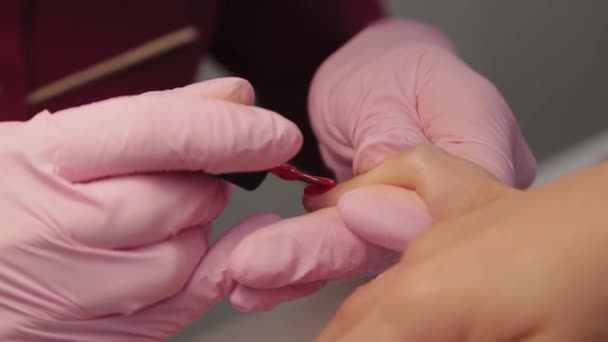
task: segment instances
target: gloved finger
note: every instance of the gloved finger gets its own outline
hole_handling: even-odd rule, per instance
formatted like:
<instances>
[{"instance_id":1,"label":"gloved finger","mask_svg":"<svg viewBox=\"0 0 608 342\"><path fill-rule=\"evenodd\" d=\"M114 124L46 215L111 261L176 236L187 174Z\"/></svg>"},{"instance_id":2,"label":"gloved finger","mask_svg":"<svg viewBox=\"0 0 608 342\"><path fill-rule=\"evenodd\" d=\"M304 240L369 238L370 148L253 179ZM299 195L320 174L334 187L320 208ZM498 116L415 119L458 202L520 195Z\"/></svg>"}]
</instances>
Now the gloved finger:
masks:
<instances>
[{"instance_id":1,"label":"gloved finger","mask_svg":"<svg viewBox=\"0 0 608 342\"><path fill-rule=\"evenodd\" d=\"M398 79L391 75L387 75L383 81L394 94L387 95L383 92L376 92L366 93L364 99L359 100L352 96L347 99L328 101L324 97L318 98L312 94L310 104L319 113L326 111L333 114L319 115L325 120L313 120L314 128L322 143L332 145L331 150L321 145L321 150L324 155L324 159L337 165L328 165L335 170L340 170L342 166L352 164L352 174L338 175L338 180L343 181L351 176L360 174L370 169L389 156L403 149L428 141L415 116L407 113L415 113L415 107L409 98L401 96L401 86ZM345 94L358 93L354 88L350 93L347 87L355 87L357 84L339 84L346 89L341 89ZM335 114L345 107L351 111L346 115ZM325 93L321 89L323 85L316 85L316 92Z\"/></svg>"},{"instance_id":2,"label":"gloved finger","mask_svg":"<svg viewBox=\"0 0 608 342\"><path fill-rule=\"evenodd\" d=\"M349 190L369 185L384 184L397 186L416 191L428 208L431 215L435 220L456 216L488 202L509 190L485 170L471 163L451 155L429 144L425 144L406 150L386 160L379 165L365 173L337 186L325 194L305 197L304 204L308 211L336 205L342 194Z\"/></svg>"},{"instance_id":3,"label":"gloved finger","mask_svg":"<svg viewBox=\"0 0 608 342\"><path fill-rule=\"evenodd\" d=\"M338 210L346 226L357 235L369 242L378 246L397 252L403 252L410 241L431 225L432 219L426 206L415 192L399 187L384 185L367 186L347 192L339 199Z\"/></svg>"},{"instance_id":4,"label":"gloved finger","mask_svg":"<svg viewBox=\"0 0 608 342\"><path fill-rule=\"evenodd\" d=\"M478 233L464 227L442 230L442 225L435 225L433 229L441 229L441 233L435 232L431 235L423 234L434 222L441 220L433 220L429 210L418 195L410 190L398 187L385 185L374 185L360 188L347 192L339 199L338 209L345 225L354 233L372 244L397 252L406 252L406 257L411 249L415 244L417 258L423 259L428 253L441 249L441 246L448 247L458 241L467 239L473 234ZM467 201L467 194L463 194L463 202ZM449 220L450 224L454 225L454 220Z\"/></svg>"},{"instance_id":5,"label":"gloved finger","mask_svg":"<svg viewBox=\"0 0 608 342\"><path fill-rule=\"evenodd\" d=\"M52 165L54 172L72 181L84 181L127 174L173 170L184 171L200 171L215 174L243 171L264 170L281 164L293 157L301 146L302 137L296 125L275 113L261 108L232 103L226 101L185 95L171 91L118 98L81 107L68 109L53 115L39 115L29 123L30 134L36 137L38 157Z\"/></svg>"},{"instance_id":6,"label":"gloved finger","mask_svg":"<svg viewBox=\"0 0 608 342\"><path fill-rule=\"evenodd\" d=\"M194 272L190 272L189 280L179 288L176 294L152 305L134 311L130 310L101 317L97 317L93 320L62 322L62 328L69 327L70 336L79 341L94 340L108 335L108 340L116 340L116 336L125 336L125 341L160 341L174 335L192 322L212 306L226 297L234 287L234 282L226 270L226 261L231 250L240 240L244 236L261 227L280 219L273 215L259 215L246 219L232 228L233 233L229 237L220 239L209 251L200 263L194 264ZM132 291L146 291L149 286L162 287L158 282L146 283L144 278L138 286L132 286ZM139 273L132 273L128 278L135 281ZM102 299L105 300L115 300L109 296ZM48 327L43 328L48 328L45 334L53 330Z\"/></svg>"},{"instance_id":7,"label":"gloved finger","mask_svg":"<svg viewBox=\"0 0 608 342\"><path fill-rule=\"evenodd\" d=\"M177 94L187 96L194 96L206 98L212 98L247 105L254 105L255 101L255 93L251 84L247 81L241 78L233 77L227 77L208 80L203 83L197 83L180 88L174 89ZM163 91L157 91L149 93L163 93Z\"/></svg>"},{"instance_id":8,"label":"gloved finger","mask_svg":"<svg viewBox=\"0 0 608 342\"><path fill-rule=\"evenodd\" d=\"M228 202L232 187L226 183L203 174L191 173L168 173L158 174L138 175L110 178L94 182L74 185L89 199L80 203L77 212L65 217L59 217L63 222L62 226L70 230L71 237L78 242L91 247L111 249L125 249L162 241L177 234L186 228L209 223L220 214Z\"/></svg>"},{"instance_id":9,"label":"gloved finger","mask_svg":"<svg viewBox=\"0 0 608 342\"><path fill-rule=\"evenodd\" d=\"M278 305L284 302L295 300L309 295L319 290L325 286L326 281L315 281L317 282L297 284L271 290L265 289L260 289L250 288L240 284L237 285L230 295L230 301L233 306L240 311L244 312L263 311L270 311Z\"/></svg>"},{"instance_id":10,"label":"gloved finger","mask_svg":"<svg viewBox=\"0 0 608 342\"><path fill-rule=\"evenodd\" d=\"M38 273L39 279L56 279L52 291L53 303L60 303L55 307L47 310L51 315L56 309L66 317L99 317L116 314L129 315L143 308L171 297L180 292L198 265L207 248L208 227L195 227L157 244L126 250L111 250L92 248L74 243L56 241L53 247L56 252L52 254L36 251L39 255L35 268L26 271ZM79 274L78 279L68 276L62 278L52 277L57 271L56 265L70 265L69 274ZM23 253L31 258L32 250L24 250ZM89 290L83 292L82 289L97 289L92 295ZM81 260L76 264L71 260Z\"/></svg>"},{"instance_id":11,"label":"gloved finger","mask_svg":"<svg viewBox=\"0 0 608 342\"><path fill-rule=\"evenodd\" d=\"M331 320L324 329L316 341L321 342L328 341L338 341L346 335L357 325L366 318L368 314L376 308L381 297L389 288L389 284L395 281L395 267L391 268L368 283L356 289L342 304Z\"/></svg>"},{"instance_id":12,"label":"gloved finger","mask_svg":"<svg viewBox=\"0 0 608 342\"><path fill-rule=\"evenodd\" d=\"M519 129L514 116L500 93L494 85L450 53L439 49L432 49L422 54L419 64L417 90L417 109L427 136L431 142L486 169L506 184L521 187L530 185L535 175L535 161Z\"/></svg>"},{"instance_id":13,"label":"gloved finger","mask_svg":"<svg viewBox=\"0 0 608 342\"><path fill-rule=\"evenodd\" d=\"M369 244L351 232L343 223L336 208L328 208L313 213L281 221L259 230L242 241L235 249L229 260L229 270L236 281L245 286L260 289L274 289L296 284L309 283L321 280L337 279L351 276L373 274L383 270L398 260L398 255Z\"/></svg>"}]
</instances>

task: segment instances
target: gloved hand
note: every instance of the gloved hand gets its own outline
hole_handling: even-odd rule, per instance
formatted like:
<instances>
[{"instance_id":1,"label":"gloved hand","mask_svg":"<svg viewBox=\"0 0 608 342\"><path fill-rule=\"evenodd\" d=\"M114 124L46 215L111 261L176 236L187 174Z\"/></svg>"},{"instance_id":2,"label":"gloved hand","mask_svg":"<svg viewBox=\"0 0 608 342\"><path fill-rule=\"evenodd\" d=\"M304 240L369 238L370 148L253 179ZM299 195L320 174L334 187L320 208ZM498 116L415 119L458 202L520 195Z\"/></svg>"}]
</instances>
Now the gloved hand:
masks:
<instances>
[{"instance_id":1,"label":"gloved hand","mask_svg":"<svg viewBox=\"0 0 608 342\"><path fill-rule=\"evenodd\" d=\"M205 175L266 169L283 163L293 157L300 147L302 138L296 126L279 115L253 106L253 90L247 81L237 79L219 79L179 89L118 98L50 114L44 111L29 122L0 123L0 218L0 340L8 341L160 341L177 332L230 292L233 285L226 272L226 259L239 238L258 226L270 223L275 218L264 216L250 219L225 238L205 258L212 221L224 208L231 194L231 186L218 178Z\"/></svg>"},{"instance_id":2,"label":"gloved hand","mask_svg":"<svg viewBox=\"0 0 608 342\"><path fill-rule=\"evenodd\" d=\"M608 218L605 207L608 190L608 162L534 190L522 192L505 187L460 159L426 151L411 158L406 155L400 162L387 161L357 180L360 185L378 182L415 188L440 221L412 242L400 263L357 291L347 299L318 341L417 341L440 342L492 341L607 341L608 337L605 314L608 309L608 292L606 288L608 257ZM364 220L361 208L370 205L369 189L387 187L376 185L347 192L339 201L340 211L354 213ZM418 168L421 154L427 168ZM442 187L435 186L435 177L441 177ZM393 186L393 192L404 190ZM386 248L392 248L392 243L385 243Z\"/></svg>"},{"instance_id":3,"label":"gloved hand","mask_svg":"<svg viewBox=\"0 0 608 342\"><path fill-rule=\"evenodd\" d=\"M327 60L317 72L310 91L309 106L311 122L318 138L324 159L340 180L366 172L388 156L421 143L431 143L448 152L479 165L507 184L523 188L530 184L535 174L535 162L524 140L513 115L503 98L494 86L460 60L448 39L442 34L429 26L403 19L390 19L376 23L359 34ZM321 286L326 280L378 272L397 260L398 254L371 244L349 230L335 208L328 208L314 213L275 224L249 237L238 246L231 258L230 272L241 285L233 297L233 304L245 310L268 309L280 301L306 294ZM384 234L383 240L390 240L402 250L410 240L430 224L431 218L423 202L413 191L406 198L388 192L373 206L377 219L374 225L366 227ZM408 223L393 229L381 224L388 219Z\"/></svg>"}]
</instances>

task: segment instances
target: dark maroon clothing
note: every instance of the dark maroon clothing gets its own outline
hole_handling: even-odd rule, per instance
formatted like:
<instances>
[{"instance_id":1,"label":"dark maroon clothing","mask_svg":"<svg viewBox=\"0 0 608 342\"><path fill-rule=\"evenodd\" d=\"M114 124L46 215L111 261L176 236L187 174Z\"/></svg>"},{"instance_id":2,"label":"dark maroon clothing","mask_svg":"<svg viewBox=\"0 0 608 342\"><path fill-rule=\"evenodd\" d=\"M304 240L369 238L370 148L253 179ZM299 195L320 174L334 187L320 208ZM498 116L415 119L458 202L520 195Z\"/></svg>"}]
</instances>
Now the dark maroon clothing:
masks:
<instances>
[{"instance_id":1,"label":"dark maroon clothing","mask_svg":"<svg viewBox=\"0 0 608 342\"><path fill-rule=\"evenodd\" d=\"M305 147L295 163L310 170L319 170L321 163L306 115L306 101L309 84L314 72L324 59L364 27L382 16L381 0L113 0L96 1L68 0L2 0L0 7L0 120L25 120L42 109L57 110L116 96L176 87L191 83L201 58L210 53L236 74L251 81L263 106L278 112L297 123L305 134ZM25 96L33 90L110 58L166 34L189 26L195 26L200 34L197 42L168 52L124 71L66 93L35 108L26 106Z\"/></svg>"}]
</instances>

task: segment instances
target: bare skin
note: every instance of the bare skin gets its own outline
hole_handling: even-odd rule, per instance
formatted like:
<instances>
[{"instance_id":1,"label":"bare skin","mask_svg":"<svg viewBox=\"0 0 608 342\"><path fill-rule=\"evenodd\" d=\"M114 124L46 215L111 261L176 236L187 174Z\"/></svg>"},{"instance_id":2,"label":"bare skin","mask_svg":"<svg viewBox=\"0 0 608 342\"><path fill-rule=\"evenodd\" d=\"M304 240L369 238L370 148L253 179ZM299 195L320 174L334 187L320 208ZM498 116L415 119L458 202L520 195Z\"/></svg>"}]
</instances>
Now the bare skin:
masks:
<instances>
[{"instance_id":1,"label":"bare skin","mask_svg":"<svg viewBox=\"0 0 608 342\"><path fill-rule=\"evenodd\" d=\"M433 216L434 225L413 242L406 251L401 262L350 296L320 336L317 341L416 341L432 342L489 341L608 341L608 200L608 163L603 163L540 188L524 192L505 187L483 170L432 147L422 146L405 152L388 160L369 172L341 185L324 195L307 198L304 203L311 211L340 203L341 195L353 189L376 184L391 184L417 191Z\"/></svg>"}]
</instances>

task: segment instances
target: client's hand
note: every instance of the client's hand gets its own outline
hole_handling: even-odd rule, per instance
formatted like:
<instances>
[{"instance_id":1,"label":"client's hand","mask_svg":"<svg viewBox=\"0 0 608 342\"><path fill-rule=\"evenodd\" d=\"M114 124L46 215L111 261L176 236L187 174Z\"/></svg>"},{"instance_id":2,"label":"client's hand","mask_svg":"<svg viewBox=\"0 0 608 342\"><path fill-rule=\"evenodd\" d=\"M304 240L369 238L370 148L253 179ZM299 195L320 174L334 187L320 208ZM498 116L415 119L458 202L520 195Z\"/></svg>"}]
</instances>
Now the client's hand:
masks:
<instances>
[{"instance_id":1,"label":"client's hand","mask_svg":"<svg viewBox=\"0 0 608 342\"><path fill-rule=\"evenodd\" d=\"M415 189L438 219L430 229L411 244L400 263L372 282L356 291L345 303L320 337L319 341L516 341L600 341L608 339L608 327L605 323L608 306L608 292L606 285L608 278L608 216L605 209L608 192L608 164L603 164L533 191L521 192L507 188L479 169L436 150L426 148L423 152L407 153L386 162L364 176L335 190L344 191L346 187L379 181ZM387 222L395 228L408 222L392 222L373 204L377 198L389 196L398 197L402 189L385 186L366 187L347 192L339 199L338 208L359 235L373 240L377 245L394 248L396 242L374 236L374 223ZM337 194L331 193L307 204L318 208Z\"/></svg>"}]
</instances>

